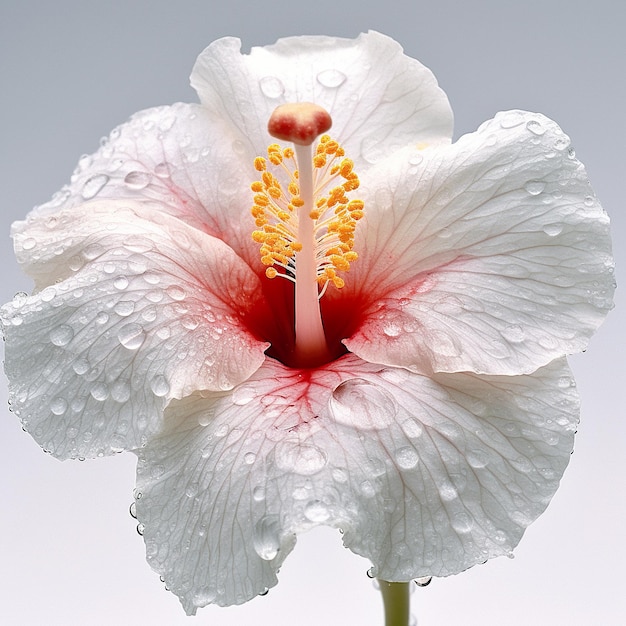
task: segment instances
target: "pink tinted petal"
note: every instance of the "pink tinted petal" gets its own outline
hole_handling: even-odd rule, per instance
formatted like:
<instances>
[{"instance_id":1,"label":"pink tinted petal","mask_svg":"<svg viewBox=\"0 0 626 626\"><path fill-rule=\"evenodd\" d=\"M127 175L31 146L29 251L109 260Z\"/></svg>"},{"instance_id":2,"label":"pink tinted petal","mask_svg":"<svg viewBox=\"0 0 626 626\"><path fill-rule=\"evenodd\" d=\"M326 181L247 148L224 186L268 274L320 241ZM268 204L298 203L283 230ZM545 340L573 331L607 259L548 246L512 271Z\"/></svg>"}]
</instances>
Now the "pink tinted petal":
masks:
<instances>
[{"instance_id":1,"label":"pink tinted petal","mask_svg":"<svg viewBox=\"0 0 626 626\"><path fill-rule=\"evenodd\" d=\"M171 403L166 412L167 431L138 451L137 512L144 529L148 561L180 598L188 614L210 602L224 605L241 603L275 584L277 570L294 545L296 534L321 524L343 529L345 545L372 561L380 578L405 581L420 576L453 574L492 557L510 553L528 525L545 509L569 460L578 413L578 399L568 367L563 359L525 377L484 377L466 373L437 375L432 379L400 369L376 366L349 355L314 372L291 370L270 359L249 379L227 394L199 394Z\"/></svg>"},{"instance_id":2,"label":"pink tinted petal","mask_svg":"<svg viewBox=\"0 0 626 626\"><path fill-rule=\"evenodd\" d=\"M361 167L377 161L401 147L418 142L449 143L452 132L452 113L447 99L431 72L417 61L404 55L399 44L390 38L372 31L353 40L318 36L285 38L270 46L253 48L248 55L241 55L239 39L225 38L214 42L199 56L191 76L192 85L198 91L202 104L242 135L262 140L257 149L262 151L266 149L267 123L274 107L286 102L313 102L327 109L333 118L332 136L341 141L349 156Z\"/></svg>"},{"instance_id":3,"label":"pink tinted petal","mask_svg":"<svg viewBox=\"0 0 626 626\"><path fill-rule=\"evenodd\" d=\"M28 431L45 448L60 458L90 457L140 446L161 427L163 409L169 400L202 389L226 389L246 379L262 363L267 345L253 338L242 322L253 304L259 280L225 244L143 204L139 206L95 202L54 216L54 223L44 218L16 224L14 234L17 257L36 282L37 290L33 296L21 295L0 310L6 343L5 369L10 380L10 403Z\"/></svg>"},{"instance_id":4,"label":"pink tinted petal","mask_svg":"<svg viewBox=\"0 0 626 626\"><path fill-rule=\"evenodd\" d=\"M251 257L258 263L258 247L252 244L250 233L255 224L248 211L252 204L251 182L258 176L252 165L257 153L246 138L211 115L200 105L179 103L138 112L126 123L113 130L106 141L95 154L81 158L69 184L56 194L51 201L35 209L34 215L46 215L80 205L87 201L106 199L158 202L162 211L225 241L241 256L247 260Z\"/></svg>"},{"instance_id":5,"label":"pink tinted petal","mask_svg":"<svg viewBox=\"0 0 626 626\"><path fill-rule=\"evenodd\" d=\"M345 343L349 350L370 361L403 366L420 372L468 370L493 374L527 373L561 355L580 351L611 308L614 285L608 219L592 191L582 164L573 156L568 139L555 123L538 114L515 111L502 114L451 146L396 155L371 173L365 182L366 216L357 234L358 262L353 264L346 289L367 302L363 324Z\"/></svg>"}]
</instances>

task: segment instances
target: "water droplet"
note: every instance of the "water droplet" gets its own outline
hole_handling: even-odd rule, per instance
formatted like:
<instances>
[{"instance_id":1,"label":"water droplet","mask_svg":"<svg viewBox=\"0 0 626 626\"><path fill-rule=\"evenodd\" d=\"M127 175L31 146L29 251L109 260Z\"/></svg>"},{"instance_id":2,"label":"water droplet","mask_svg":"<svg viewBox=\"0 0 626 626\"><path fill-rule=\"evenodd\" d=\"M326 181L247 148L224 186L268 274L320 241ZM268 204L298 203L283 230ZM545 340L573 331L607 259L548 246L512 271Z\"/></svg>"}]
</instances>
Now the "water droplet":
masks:
<instances>
[{"instance_id":1,"label":"water droplet","mask_svg":"<svg viewBox=\"0 0 626 626\"><path fill-rule=\"evenodd\" d=\"M529 131L535 135L540 136L544 134L546 130L540 122L536 120L531 120L527 122L526 127Z\"/></svg>"},{"instance_id":2,"label":"water droplet","mask_svg":"<svg viewBox=\"0 0 626 626\"><path fill-rule=\"evenodd\" d=\"M342 72L338 70L334 69L328 69L323 71L322 71L317 74L317 80L322 86L333 89L337 88L343 84L347 79L346 75Z\"/></svg>"},{"instance_id":3,"label":"water droplet","mask_svg":"<svg viewBox=\"0 0 626 626\"><path fill-rule=\"evenodd\" d=\"M416 438L422 435L423 431L423 426L418 420L410 418L403 422L401 426L405 434L410 438Z\"/></svg>"},{"instance_id":4,"label":"water droplet","mask_svg":"<svg viewBox=\"0 0 626 626\"><path fill-rule=\"evenodd\" d=\"M167 162L162 162L155 165L154 170L155 175L160 178L168 178L170 174L170 168Z\"/></svg>"},{"instance_id":5,"label":"water droplet","mask_svg":"<svg viewBox=\"0 0 626 626\"><path fill-rule=\"evenodd\" d=\"M120 290L124 290L128 287L129 283L128 279L124 276L118 276L114 281L114 285L116 289Z\"/></svg>"},{"instance_id":6,"label":"water droplet","mask_svg":"<svg viewBox=\"0 0 626 626\"><path fill-rule=\"evenodd\" d=\"M130 315L134 312L134 303L131 301L119 301L114 307L114 312L122 317L126 317Z\"/></svg>"},{"instance_id":7,"label":"water droplet","mask_svg":"<svg viewBox=\"0 0 626 626\"><path fill-rule=\"evenodd\" d=\"M182 287L175 285L167 287L166 292L173 300L180 301L184 299L186 294Z\"/></svg>"},{"instance_id":8,"label":"water droplet","mask_svg":"<svg viewBox=\"0 0 626 626\"><path fill-rule=\"evenodd\" d=\"M113 400L120 403L124 403L128 401L130 397L131 393L131 389L130 385L125 381L116 381L111 388L111 396Z\"/></svg>"},{"instance_id":9,"label":"water droplet","mask_svg":"<svg viewBox=\"0 0 626 626\"><path fill-rule=\"evenodd\" d=\"M109 396L109 391L108 386L104 383L100 382L95 384L91 389L90 393L93 398L98 401L105 401Z\"/></svg>"},{"instance_id":10,"label":"water droplet","mask_svg":"<svg viewBox=\"0 0 626 626\"><path fill-rule=\"evenodd\" d=\"M395 456L396 461L399 467L403 469L411 469L415 467L418 463L419 457L416 451L413 447L408 446L400 448L396 451Z\"/></svg>"},{"instance_id":11,"label":"water droplet","mask_svg":"<svg viewBox=\"0 0 626 626\"><path fill-rule=\"evenodd\" d=\"M307 504L304 510L304 515L309 521L317 523L322 523L328 520L330 516L330 512L325 504L317 499Z\"/></svg>"},{"instance_id":12,"label":"water droplet","mask_svg":"<svg viewBox=\"0 0 626 626\"><path fill-rule=\"evenodd\" d=\"M145 531L145 526L143 523L139 523L136 528L137 532L140 536L143 536Z\"/></svg>"},{"instance_id":13,"label":"water droplet","mask_svg":"<svg viewBox=\"0 0 626 626\"><path fill-rule=\"evenodd\" d=\"M277 556L280 549L280 528L278 516L274 515L268 515L260 519L255 525L253 536L253 545L255 550L261 559L268 561L272 560Z\"/></svg>"},{"instance_id":14,"label":"water droplet","mask_svg":"<svg viewBox=\"0 0 626 626\"><path fill-rule=\"evenodd\" d=\"M332 416L336 421L344 425L360 429L380 429L389 426L393 421L397 412L397 406L393 397L381 387L363 379L356 378L344 381L333 390L329 403L329 409Z\"/></svg>"},{"instance_id":15,"label":"water droplet","mask_svg":"<svg viewBox=\"0 0 626 626\"><path fill-rule=\"evenodd\" d=\"M456 489L452 483L446 482L439 487L439 493L442 500L447 501L451 501L458 497L458 493Z\"/></svg>"},{"instance_id":16,"label":"water droplet","mask_svg":"<svg viewBox=\"0 0 626 626\"><path fill-rule=\"evenodd\" d=\"M253 499L258 502L264 501L265 497L265 490L262 486L258 486L254 488L253 493Z\"/></svg>"},{"instance_id":17,"label":"water droplet","mask_svg":"<svg viewBox=\"0 0 626 626\"><path fill-rule=\"evenodd\" d=\"M558 235L562 232L563 228L563 224L555 223L543 226L543 230L548 236L553 237Z\"/></svg>"},{"instance_id":18,"label":"water droplet","mask_svg":"<svg viewBox=\"0 0 626 626\"><path fill-rule=\"evenodd\" d=\"M137 190L143 189L149 185L151 176L147 172L135 171L131 171L124 177L124 182L130 189Z\"/></svg>"},{"instance_id":19,"label":"water droplet","mask_svg":"<svg viewBox=\"0 0 626 626\"><path fill-rule=\"evenodd\" d=\"M90 365L88 360L84 358L78 358L72 363L72 367L74 371L77 375L81 376L86 373L90 369Z\"/></svg>"},{"instance_id":20,"label":"water droplet","mask_svg":"<svg viewBox=\"0 0 626 626\"><path fill-rule=\"evenodd\" d=\"M259 82L262 93L267 97L272 99L279 98L284 92L284 86L282 82L277 78L273 76L268 76L261 78Z\"/></svg>"},{"instance_id":21,"label":"water droplet","mask_svg":"<svg viewBox=\"0 0 626 626\"><path fill-rule=\"evenodd\" d=\"M264 596L268 595L269 591L269 588L265 587L258 595L260 596Z\"/></svg>"},{"instance_id":22,"label":"water droplet","mask_svg":"<svg viewBox=\"0 0 626 626\"><path fill-rule=\"evenodd\" d=\"M520 112L516 111L510 111L500 116L500 124L502 128L507 129L516 127L523 123L524 117Z\"/></svg>"},{"instance_id":23,"label":"water droplet","mask_svg":"<svg viewBox=\"0 0 626 626\"><path fill-rule=\"evenodd\" d=\"M74 335L74 331L70 326L66 325L62 325L53 329L50 333L50 341L55 345L59 347L66 346L72 339Z\"/></svg>"},{"instance_id":24,"label":"water droplet","mask_svg":"<svg viewBox=\"0 0 626 626\"><path fill-rule=\"evenodd\" d=\"M415 579L414 581L417 586L424 587L430 584L433 578L432 576L427 576L425 577L420 577Z\"/></svg>"},{"instance_id":25,"label":"water droplet","mask_svg":"<svg viewBox=\"0 0 626 626\"><path fill-rule=\"evenodd\" d=\"M130 505L129 509L129 513L132 518L137 519L136 507L136 503L134 500Z\"/></svg>"},{"instance_id":26,"label":"water droplet","mask_svg":"<svg viewBox=\"0 0 626 626\"><path fill-rule=\"evenodd\" d=\"M152 379L150 385L151 389L155 396L159 397L163 397L167 395L170 390L170 385L163 375L159 375Z\"/></svg>"},{"instance_id":27,"label":"water droplet","mask_svg":"<svg viewBox=\"0 0 626 626\"><path fill-rule=\"evenodd\" d=\"M33 249L36 245L37 243L35 239L30 237L25 239L22 242L22 248L25 250L29 250Z\"/></svg>"},{"instance_id":28,"label":"water droplet","mask_svg":"<svg viewBox=\"0 0 626 626\"><path fill-rule=\"evenodd\" d=\"M144 332L142 326L136 323L131 323L121 327L118 333L118 340L124 347L130 350L136 350L142 345L146 337Z\"/></svg>"},{"instance_id":29,"label":"water droplet","mask_svg":"<svg viewBox=\"0 0 626 626\"><path fill-rule=\"evenodd\" d=\"M470 532L474 524L472 517L468 513L464 512L455 513L452 517L451 522L452 528L458 533L464 534Z\"/></svg>"},{"instance_id":30,"label":"water droplet","mask_svg":"<svg viewBox=\"0 0 626 626\"><path fill-rule=\"evenodd\" d=\"M107 323L109 319L109 315L105 312L101 311L96 315L95 322L98 324L102 325Z\"/></svg>"},{"instance_id":31,"label":"water droplet","mask_svg":"<svg viewBox=\"0 0 626 626\"><path fill-rule=\"evenodd\" d=\"M67 411L68 405L67 401L64 398L58 397L53 399L50 405L50 409L53 414L59 416L63 414Z\"/></svg>"},{"instance_id":32,"label":"water droplet","mask_svg":"<svg viewBox=\"0 0 626 626\"><path fill-rule=\"evenodd\" d=\"M508 341L512 343L519 343L525 340L525 332L523 328L518 325L514 324L506 327L501 331L502 336Z\"/></svg>"},{"instance_id":33,"label":"water droplet","mask_svg":"<svg viewBox=\"0 0 626 626\"><path fill-rule=\"evenodd\" d=\"M366 574L368 578L373 579L376 577L375 568L376 567L372 566L366 572Z\"/></svg>"},{"instance_id":34,"label":"water droplet","mask_svg":"<svg viewBox=\"0 0 626 626\"><path fill-rule=\"evenodd\" d=\"M256 459L256 455L251 452L249 452L244 455L244 463L250 465L254 463Z\"/></svg>"},{"instance_id":35,"label":"water droplet","mask_svg":"<svg viewBox=\"0 0 626 626\"><path fill-rule=\"evenodd\" d=\"M275 448L275 453L276 465L285 472L293 472L303 475L311 475L316 473L326 465L327 459L325 452L316 446L292 441L281 441Z\"/></svg>"},{"instance_id":36,"label":"water droplet","mask_svg":"<svg viewBox=\"0 0 626 626\"><path fill-rule=\"evenodd\" d=\"M489 461L488 456L484 451L480 450L471 450L466 453L466 458L469 465L474 468L477 469L483 468L487 466Z\"/></svg>"},{"instance_id":37,"label":"water droplet","mask_svg":"<svg viewBox=\"0 0 626 626\"><path fill-rule=\"evenodd\" d=\"M544 190L546 186L546 183L542 181L528 181L524 186L525 190L531 195L535 196L541 194Z\"/></svg>"},{"instance_id":38,"label":"water droplet","mask_svg":"<svg viewBox=\"0 0 626 626\"><path fill-rule=\"evenodd\" d=\"M109 180L108 176L104 174L98 174L89 178L84 184L81 193L83 199L87 200L92 198L96 196L102 189L106 185Z\"/></svg>"},{"instance_id":39,"label":"water droplet","mask_svg":"<svg viewBox=\"0 0 626 626\"><path fill-rule=\"evenodd\" d=\"M402 330L402 326L394 320L385 320L382 327L383 333L389 337L397 337L401 334Z\"/></svg>"},{"instance_id":40,"label":"water droplet","mask_svg":"<svg viewBox=\"0 0 626 626\"><path fill-rule=\"evenodd\" d=\"M233 404L240 406L246 405L253 400L256 396L256 390L253 385L248 385L244 384L239 386L234 389L231 398Z\"/></svg>"}]
</instances>

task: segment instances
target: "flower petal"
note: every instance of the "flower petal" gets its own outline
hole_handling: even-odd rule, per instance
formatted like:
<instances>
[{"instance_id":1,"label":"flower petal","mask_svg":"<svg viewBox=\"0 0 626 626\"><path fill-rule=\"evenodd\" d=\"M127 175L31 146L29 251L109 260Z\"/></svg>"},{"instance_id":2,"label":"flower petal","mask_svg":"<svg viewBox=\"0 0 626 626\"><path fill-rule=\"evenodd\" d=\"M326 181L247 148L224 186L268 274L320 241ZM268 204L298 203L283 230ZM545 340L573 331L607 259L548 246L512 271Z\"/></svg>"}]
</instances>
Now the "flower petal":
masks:
<instances>
[{"instance_id":1,"label":"flower petal","mask_svg":"<svg viewBox=\"0 0 626 626\"><path fill-rule=\"evenodd\" d=\"M148 561L180 598L188 614L211 601L221 605L240 603L276 584L276 572L295 542L295 534L321 524L343 529L345 546L373 561L377 575L392 582L421 576L454 574L491 557L510 553L528 525L547 507L570 457L578 412L578 398L567 364L562 359L526 377L484 377L467 373L435 375L432 379L397 368L379 367L349 355L319 370L291 370L270 359L247 381L227 394L199 394L171 403L166 412L167 430L138 452L137 513L143 527Z\"/></svg>"},{"instance_id":2,"label":"flower petal","mask_svg":"<svg viewBox=\"0 0 626 626\"><path fill-rule=\"evenodd\" d=\"M339 140L358 167L376 162L400 147L421 142L433 144L450 142L452 131L452 113L447 99L431 72L417 61L404 55L399 44L392 39L376 32L368 32L354 40L318 36L285 38L270 46L252 49L249 55L241 55L239 39L226 38L215 41L199 56L191 76L192 86L198 91L202 104L211 112L227 122L243 136L262 139L256 150L264 154L268 137L266 128L271 112L279 105L286 102L313 102L327 109L333 118L332 136Z\"/></svg>"},{"instance_id":3,"label":"flower petal","mask_svg":"<svg viewBox=\"0 0 626 626\"><path fill-rule=\"evenodd\" d=\"M159 202L161 211L178 218L200 230L224 240L243 258L258 265L258 247L252 243L250 235L255 223L248 213L253 201L250 185L257 175L253 166L254 157L258 154L246 139L235 131L230 134L224 124L199 104L178 104L139 111L129 121L114 129L95 154L81 158L70 183L54 196L51 201L35 209L31 214L45 216L91 201L105 199Z\"/></svg>"},{"instance_id":4,"label":"flower petal","mask_svg":"<svg viewBox=\"0 0 626 626\"><path fill-rule=\"evenodd\" d=\"M581 351L612 305L613 281L609 220L594 196L582 164L574 158L568 139L554 122L538 114L514 111L499 115L451 146L398 154L370 173L365 191L367 221L357 233L355 248L361 256L349 276L347 288L369 303L363 313L364 323L345 343L349 350L369 361L403 366L416 371L471 371L495 374L525 374L564 354Z\"/></svg>"},{"instance_id":5,"label":"flower petal","mask_svg":"<svg viewBox=\"0 0 626 626\"><path fill-rule=\"evenodd\" d=\"M259 280L226 245L145 204L137 205L110 202L94 202L48 218L34 219L14 225L15 251L25 270L36 279L37 292L29 297L22 293L0 310L6 342L6 371L10 381L10 403L25 427L43 447L58 457L91 457L140 446L160 428L163 408L170 399L201 389L228 389L245 379L261 365L267 345L255 339L242 322L254 304Z\"/></svg>"}]
</instances>

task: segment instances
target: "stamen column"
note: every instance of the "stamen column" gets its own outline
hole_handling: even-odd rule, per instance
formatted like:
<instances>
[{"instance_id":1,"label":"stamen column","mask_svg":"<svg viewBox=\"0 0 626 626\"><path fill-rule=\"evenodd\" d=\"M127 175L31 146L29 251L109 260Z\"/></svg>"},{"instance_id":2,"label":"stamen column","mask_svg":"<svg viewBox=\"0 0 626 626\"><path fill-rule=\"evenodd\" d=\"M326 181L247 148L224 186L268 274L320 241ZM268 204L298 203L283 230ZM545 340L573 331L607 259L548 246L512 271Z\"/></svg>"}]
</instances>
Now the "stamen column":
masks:
<instances>
[{"instance_id":1,"label":"stamen column","mask_svg":"<svg viewBox=\"0 0 626 626\"><path fill-rule=\"evenodd\" d=\"M279 106L273 113L268 123L268 132L275 138L289 141L294 144L298 167L298 182L303 205L298 208L298 240L302 247L297 253L295 269L295 360L303 367L314 366L330 359L322 322L319 301L315 249L314 222L309 215L314 207L313 186L313 165L311 144L320 135L330 128L332 121L327 111L320 106L310 103L295 103Z\"/></svg>"}]
</instances>

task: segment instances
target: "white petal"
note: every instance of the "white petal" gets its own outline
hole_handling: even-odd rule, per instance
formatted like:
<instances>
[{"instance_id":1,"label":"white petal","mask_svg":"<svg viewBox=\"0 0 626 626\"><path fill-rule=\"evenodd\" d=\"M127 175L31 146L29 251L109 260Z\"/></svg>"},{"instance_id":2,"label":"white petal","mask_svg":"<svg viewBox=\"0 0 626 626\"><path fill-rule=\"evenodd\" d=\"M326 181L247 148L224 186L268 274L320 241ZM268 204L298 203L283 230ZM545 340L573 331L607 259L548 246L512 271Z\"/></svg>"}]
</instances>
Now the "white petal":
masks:
<instances>
[{"instance_id":1,"label":"white petal","mask_svg":"<svg viewBox=\"0 0 626 626\"><path fill-rule=\"evenodd\" d=\"M191 76L192 85L198 92L203 105L245 136L262 139L258 149L264 152L269 137L266 130L269 117L275 107L285 102L313 102L326 108L333 118L332 136L340 141L357 165L374 163L400 147L421 142L432 144L450 141L452 130L452 113L447 99L431 72L417 61L404 55L399 43L374 31L352 40L329 37L292 37L280 40L272 46L252 49L249 55L240 54L240 40L227 37L214 42L199 56Z\"/></svg>"},{"instance_id":2,"label":"white petal","mask_svg":"<svg viewBox=\"0 0 626 626\"><path fill-rule=\"evenodd\" d=\"M361 256L348 277L348 288L369 303L357 333L345 341L349 350L370 361L403 366L416 371L473 371L494 374L525 374L561 355L581 351L612 306L613 283L609 220L594 195L582 164L574 158L568 139L555 123L538 114L515 111L502 114L449 147L397 155L369 175L366 184L366 219L360 224L355 248Z\"/></svg>"},{"instance_id":3,"label":"white petal","mask_svg":"<svg viewBox=\"0 0 626 626\"><path fill-rule=\"evenodd\" d=\"M10 381L10 402L26 428L43 447L58 457L91 457L137 447L160 428L163 409L168 400L201 389L226 389L246 379L262 363L267 345L255 339L245 327L243 318L249 313L258 290L258 279L225 244L145 205L135 206L110 202L89 204L54 216L16 224L14 233L17 257L36 281L38 291L30 297L22 295L0 309L6 344L6 371Z\"/></svg>"},{"instance_id":4,"label":"white petal","mask_svg":"<svg viewBox=\"0 0 626 626\"><path fill-rule=\"evenodd\" d=\"M137 512L144 529L148 560L182 602L189 614L210 601L222 605L241 603L275 584L277 570L295 543L295 534L321 524L343 529L345 546L373 561L377 575L389 581L454 574L494 556L511 553L527 526L544 510L555 491L570 456L578 413L578 398L564 359L526 377L482 377L472 374L440 374L431 379L396 368L382 368L349 355L317 371L293 371L270 359L247 381L227 394L200 394L172 403L167 410L167 431L139 451Z\"/></svg>"},{"instance_id":5,"label":"white petal","mask_svg":"<svg viewBox=\"0 0 626 626\"><path fill-rule=\"evenodd\" d=\"M178 218L200 230L224 240L243 258L258 265L258 245L252 243L250 234L255 222L248 212L253 203L249 184L258 176L252 164L258 152L247 139L228 127L199 104L179 104L155 108L136 113L128 122L114 129L95 154L81 158L69 184L56 194L51 201L35 209L32 215L48 215L94 200L108 199L159 202L161 211Z\"/></svg>"}]
</instances>

